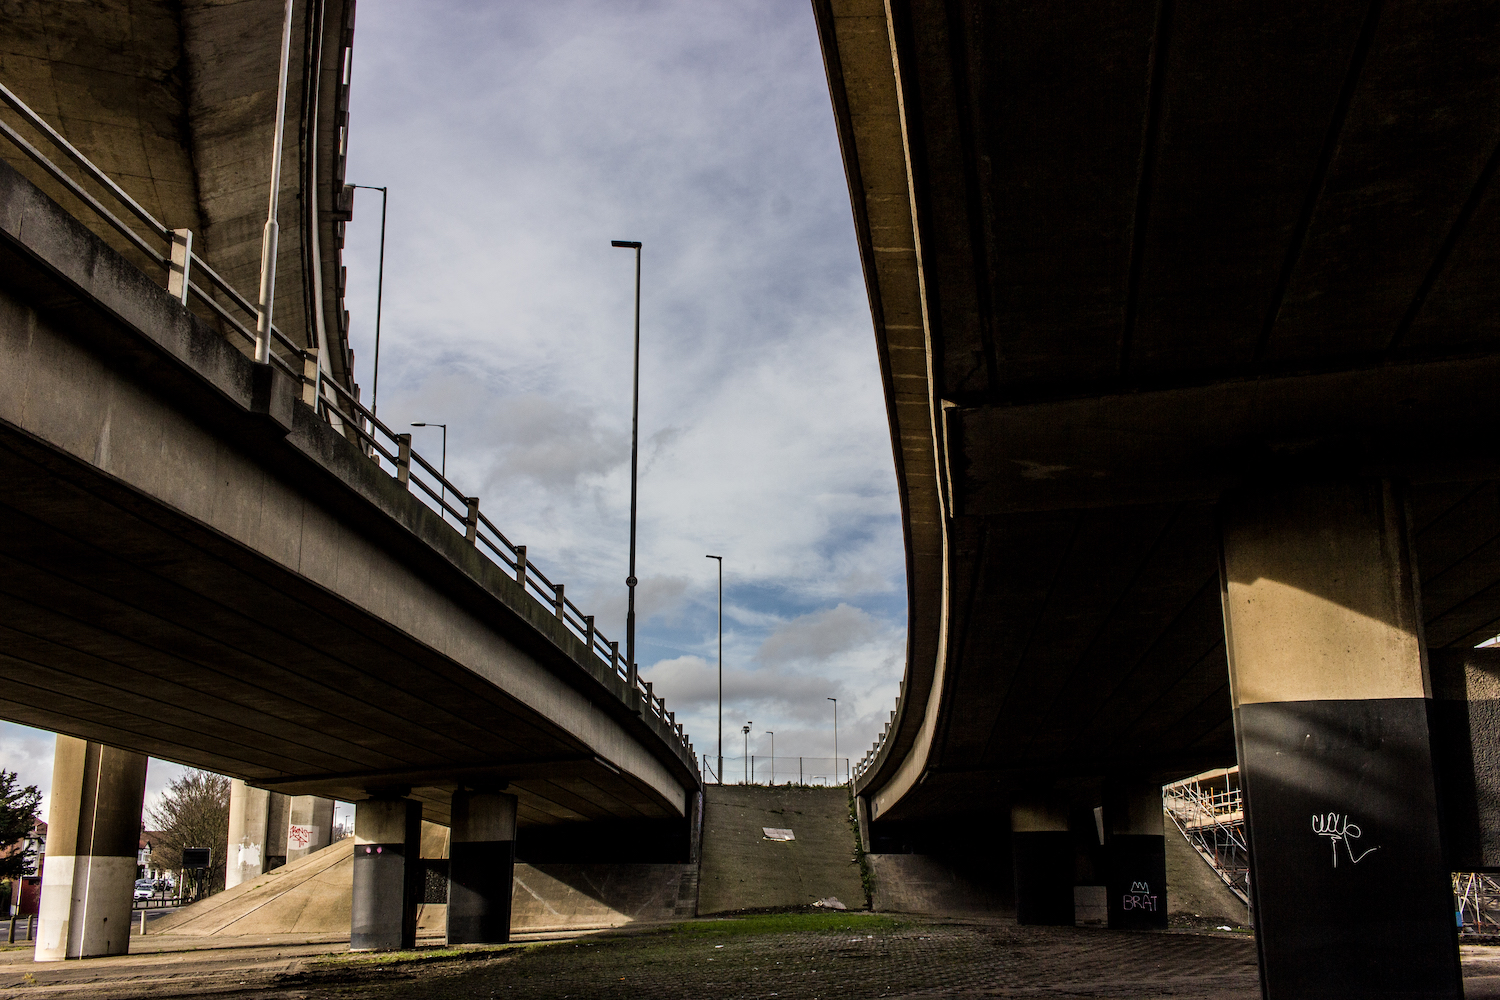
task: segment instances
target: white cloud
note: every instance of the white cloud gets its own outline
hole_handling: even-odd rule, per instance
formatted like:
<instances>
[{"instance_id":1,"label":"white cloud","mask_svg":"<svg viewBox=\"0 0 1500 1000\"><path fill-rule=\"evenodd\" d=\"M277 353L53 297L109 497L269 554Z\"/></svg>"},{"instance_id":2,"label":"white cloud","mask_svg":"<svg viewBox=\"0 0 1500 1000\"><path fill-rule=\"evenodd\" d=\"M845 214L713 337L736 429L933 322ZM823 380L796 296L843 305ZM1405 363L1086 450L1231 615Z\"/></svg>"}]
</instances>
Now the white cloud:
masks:
<instances>
[{"instance_id":1,"label":"white cloud","mask_svg":"<svg viewBox=\"0 0 1500 1000\"><path fill-rule=\"evenodd\" d=\"M694 733L705 732L696 662L716 658L717 579L707 551L726 556L726 686L750 710L791 730L827 707L826 694L848 699L850 732L879 726L864 703L893 700L903 644L904 562L888 425L846 190L813 17L802 0L747 2L564 0L544 5L486 5L440 0L421 5L362 5L353 79L350 180L391 186L379 413L395 426L417 420L449 422L448 475L556 582L623 647L635 254L608 246L612 239L642 240L638 650ZM350 301L360 381L369 386L378 209L363 194L349 231ZM419 435L417 449L435 457L438 431Z\"/></svg>"},{"instance_id":2,"label":"white cloud","mask_svg":"<svg viewBox=\"0 0 1500 1000\"><path fill-rule=\"evenodd\" d=\"M623 647L629 503L634 254L609 247L612 239L642 240L638 603L641 661L703 749L718 726L703 674L717 658L717 574L705 553L724 555L726 712L777 733L777 753L831 753L831 696L840 698L840 747L868 745L894 698L904 649L904 559L889 428L839 151L813 17L805 0L752 0L725 5L691 0L557 0L544 4L363 2L354 51L348 180L390 186L378 414L398 431L413 421L448 423L447 474L459 489L479 494L483 511ZM370 398L380 210L372 192L360 191L346 246L357 375ZM441 430L414 430L416 449L439 462Z\"/></svg>"}]
</instances>

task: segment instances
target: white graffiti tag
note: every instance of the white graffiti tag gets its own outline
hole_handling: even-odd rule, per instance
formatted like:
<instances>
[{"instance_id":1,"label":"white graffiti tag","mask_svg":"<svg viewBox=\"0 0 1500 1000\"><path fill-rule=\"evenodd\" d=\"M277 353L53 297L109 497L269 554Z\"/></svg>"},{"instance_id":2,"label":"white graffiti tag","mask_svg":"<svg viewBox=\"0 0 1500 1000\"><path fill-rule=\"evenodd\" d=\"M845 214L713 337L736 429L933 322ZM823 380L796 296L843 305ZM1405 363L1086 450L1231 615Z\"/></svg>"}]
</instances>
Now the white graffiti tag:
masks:
<instances>
[{"instance_id":1,"label":"white graffiti tag","mask_svg":"<svg viewBox=\"0 0 1500 1000\"><path fill-rule=\"evenodd\" d=\"M1380 847L1368 848L1356 856L1352 843L1363 835L1359 826L1350 822L1348 816L1332 812L1311 816L1312 830L1316 835L1329 838L1332 850L1333 868L1338 866L1338 845L1343 842L1351 863L1357 863Z\"/></svg>"}]
</instances>

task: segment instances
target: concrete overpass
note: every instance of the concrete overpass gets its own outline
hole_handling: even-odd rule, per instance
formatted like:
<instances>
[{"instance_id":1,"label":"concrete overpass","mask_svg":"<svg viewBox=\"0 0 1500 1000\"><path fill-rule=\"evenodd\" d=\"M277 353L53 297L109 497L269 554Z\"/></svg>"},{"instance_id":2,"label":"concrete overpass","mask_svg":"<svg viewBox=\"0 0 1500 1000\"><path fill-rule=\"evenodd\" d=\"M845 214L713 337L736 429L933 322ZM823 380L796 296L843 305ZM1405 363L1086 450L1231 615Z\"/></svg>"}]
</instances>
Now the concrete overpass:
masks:
<instances>
[{"instance_id":1,"label":"concrete overpass","mask_svg":"<svg viewBox=\"0 0 1500 1000\"><path fill-rule=\"evenodd\" d=\"M1447 868L1497 863L1460 847L1493 823L1471 797L1494 734L1467 726L1495 664L1468 650L1500 631L1500 474L1492 441L1500 423L1500 191L1500 7L1490 3L1323 2L1252 7L1183 1L1033 5L907 0L814 0L881 358L906 529L910 631L905 682L888 730L855 772L862 821L872 849L982 858L1007 838L1014 849L991 873L1027 920L1072 922L1074 890L1097 882L1108 894L1112 927L1164 922L1141 885L1159 884L1159 782L1238 760L1247 782L1263 980L1268 996L1459 996Z\"/></svg>"},{"instance_id":2,"label":"concrete overpass","mask_svg":"<svg viewBox=\"0 0 1500 1000\"><path fill-rule=\"evenodd\" d=\"M353 382L338 250L350 206L342 172L354 4L328 0L297 8L286 161L273 364L247 357L245 291L256 288L282 4L91 4L66 16L11 20L2 34L7 162L0 166L0 462L8 488L0 503L0 717L60 732L38 957L58 958L124 951L146 754L212 770L265 790L357 800L353 935L356 948L409 945L421 890L417 818L451 825L449 933L453 941L503 940L508 931L511 861L682 861L695 850L698 768L683 728L587 617L483 511L363 406Z\"/></svg>"}]
</instances>

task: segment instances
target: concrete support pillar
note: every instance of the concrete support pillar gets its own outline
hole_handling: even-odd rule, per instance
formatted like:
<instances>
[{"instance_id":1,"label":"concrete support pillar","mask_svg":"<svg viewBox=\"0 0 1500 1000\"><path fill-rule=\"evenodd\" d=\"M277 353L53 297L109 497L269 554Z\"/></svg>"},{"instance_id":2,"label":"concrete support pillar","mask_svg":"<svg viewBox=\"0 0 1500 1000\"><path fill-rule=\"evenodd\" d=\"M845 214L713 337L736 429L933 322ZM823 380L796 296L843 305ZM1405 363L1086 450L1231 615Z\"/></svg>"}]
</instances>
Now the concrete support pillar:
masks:
<instances>
[{"instance_id":1,"label":"concrete support pillar","mask_svg":"<svg viewBox=\"0 0 1500 1000\"><path fill-rule=\"evenodd\" d=\"M514 867L517 805L517 796L502 793L459 789L452 795L447 916L447 940L449 944L505 943L509 941Z\"/></svg>"},{"instance_id":2,"label":"concrete support pillar","mask_svg":"<svg viewBox=\"0 0 1500 1000\"><path fill-rule=\"evenodd\" d=\"M271 791L249 786L241 779L231 779L228 840L226 856L226 889L256 877L265 871L267 822Z\"/></svg>"},{"instance_id":3,"label":"concrete support pillar","mask_svg":"<svg viewBox=\"0 0 1500 1000\"><path fill-rule=\"evenodd\" d=\"M1158 782L1116 783L1107 787L1103 814L1107 827L1105 846L1108 926L1112 929L1165 929L1167 925L1167 896L1165 846L1161 786Z\"/></svg>"},{"instance_id":4,"label":"concrete support pillar","mask_svg":"<svg viewBox=\"0 0 1500 1000\"><path fill-rule=\"evenodd\" d=\"M35 961L47 961L128 953L134 881L136 874L147 763L145 756L58 734L55 750Z\"/></svg>"},{"instance_id":5,"label":"concrete support pillar","mask_svg":"<svg viewBox=\"0 0 1500 1000\"><path fill-rule=\"evenodd\" d=\"M1021 924L1070 926L1074 924L1074 845L1069 831L1067 801L1056 796L1047 795L1018 798L1011 806L1012 845L1017 923Z\"/></svg>"},{"instance_id":6,"label":"concrete support pillar","mask_svg":"<svg viewBox=\"0 0 1500 1000\"><path fill-rule=\"evenodd\" d=\"M271 792L269 798L266 823L265 857L263 870L269 872L286 864L290 797L281 793Z\"/></svg>"},{"instance_id":7,"label":"concrete support pillar","mask_svg":"<svg viewBox=\"0 0 1500 1000\"><path fill-rule=\"evenodd\" d=\"M286 863L290 863L330 844L333 822L334 800L308 795L289 797L287 805Z\"/></svg>"},{"instance_id":8,"label":"concrete support pillar","mask_svg":"<svg viewBox=\"0 0 1500 1000\"><path fill-rule=\"evenodd\" d=\"M422 803L404 798L370 799L356 803L350 950L355 951L404 950L414 948L418 908L423 894L424 872L420 856Z\"/></svg>"},{"instance_id":9,"label":"concrete support pillar","mask_svg":"<svg viewBox=\"0 0 1500 1000\"><path fill-rule=\"evenodd\" d=\"M1404 501L1398 488L1386 480L1293 486L1250 494L1226 503L1222 511L1222 593L1232 696L1250 842L1251 882L1264 994L1268 998L1460 998L1462 991L1449 875L1442 852L1428 715L1430 691Z\"/></svg>"},{"instance_id":10,"label":"concrete support pillar","mask_svg":"<svg viewBox=\"0 0 1500 1000\"><path fill-rule=\"evenodd\" d=\"M247 785L238 778L231 782L229 829L226 859L226 888L232 887L330 844L334 804L332 800L309 796L292 797Z\"/></svg>"}]
</instances>

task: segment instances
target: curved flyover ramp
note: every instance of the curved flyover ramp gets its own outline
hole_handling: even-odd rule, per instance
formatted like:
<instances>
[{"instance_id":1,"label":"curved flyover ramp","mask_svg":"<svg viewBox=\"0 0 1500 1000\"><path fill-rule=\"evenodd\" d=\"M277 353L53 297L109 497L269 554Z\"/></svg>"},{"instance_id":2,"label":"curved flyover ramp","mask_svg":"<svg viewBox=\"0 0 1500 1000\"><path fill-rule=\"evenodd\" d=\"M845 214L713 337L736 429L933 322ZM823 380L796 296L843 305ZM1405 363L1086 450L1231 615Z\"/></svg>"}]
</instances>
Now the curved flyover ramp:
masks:
<instances>
[{"instance_id":1,"label":"curved flyover ramp","mask_svg":"<svg viewBox=\"0 0 1500 1000\"><path fill-rule=\"evenodd\" d=\"M1499 18L1493 5L1358 2L994 4L964 0L814 0L882 366L906 531L910 633L905 681L887 731L855 770L862 821L874 852L947 854L1015 892L1023 920L1070 922L1075 887L1109 899L1111 927L1163 925L1160 783L1238 760L1247 781L1258 934L1268 996L1458 995L1448 870L1461 867L1453 845L1475 842L1472 790L1491 738L1461 715L1491 705L1495 664L1471 648L1500 632L1500 405L1492 388L1500 374ZM1467 739L1469 814L1438 797L1448 731ZM1399 918L1378 917L1393 890L1411 903ZM1455 725L1428 725L1456 697Z\"/></svg>"}]
</instances>

